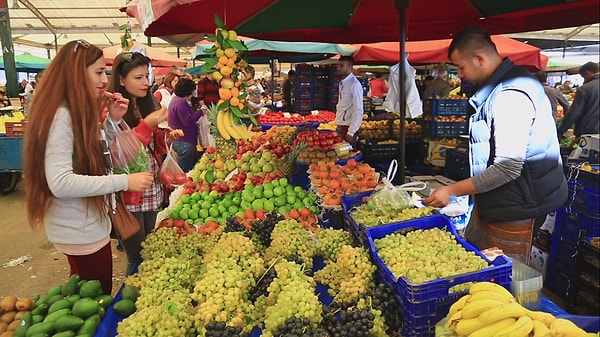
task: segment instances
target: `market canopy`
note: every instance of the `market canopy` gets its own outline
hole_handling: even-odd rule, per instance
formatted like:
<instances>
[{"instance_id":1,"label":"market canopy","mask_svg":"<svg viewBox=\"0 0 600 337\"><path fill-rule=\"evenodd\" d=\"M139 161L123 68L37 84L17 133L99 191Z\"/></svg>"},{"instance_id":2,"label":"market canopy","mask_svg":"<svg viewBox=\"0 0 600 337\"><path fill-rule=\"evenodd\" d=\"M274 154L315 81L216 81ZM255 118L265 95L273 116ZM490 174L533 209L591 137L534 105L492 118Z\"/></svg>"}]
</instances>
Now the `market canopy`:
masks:
<instances>
[{"instance_id":1,"label":"market canopy","mask_svg":"<svg viewBox=\"0 0 600 337\"><path fill-rule=\"evenodd\" d=\"M251 64L263 64L270 63L272 59L276 59L280 62L291 63L311 62L326 59L335 55L352 55L357 48L353 46L331 43L305 42L272 41L239 37L248 49L246 59ZM191 53L193 59L200 59L206 56L206 50L214 46L213 42L204 40L197 43L195 48Z\"/></svg>"},{"instance_id":2,"label":"market canopy","mask_svg":"<svg viewBox=\"0 0 600 337\"><path fill-rule=\"evenodd\" d=\"M219 15L229 28L245 36L267 40L348 43L364 43L400 40L400 28L404 23L407 40L416 41L452 38L453 34L468 26L482 27L492 34L504 34L584 25L600 22L600 2L596 0L569 1L565 0L512 0L500 1L478 0L455 0L451 1L425 0L412 1L404 0L341 0L333 1L311 0L223 0L219 1L191 0L132 0L124 10L137 19L147 36L159 36L177 45L193 46L196 41L202 40L205 34L214 34L214 14ZM396 2L408 4L405 22L400 22Z\"/></svg>"},{"instance_id":3,"label":"market canopy","mask_svg":"<svg viewBox=\"0 0 600 337\"><path fill-rule=\"evenodd\" d=\"M144 44L138 42L134 42L134 48L139 49L145 49L148 56L151 60L153 68L168 68L170 72L170 67L179 66L185 66L187 62L167 53L160 49L154 48ZM119 44L115 46L109 47L103 49L104 57L107 65L112 65L116 56L117 55L122 52L122 48Z\"/></svg>"},{"instance_id":4,"label":"market canopy","mask_svg":"<svg viewBox=\"0 0 600 337\"><path fill-rule=\"evenodd\" d=\"M20 72L29 72L33 73L35 72L39 72L45 69L51 61L50 59L35 56L29 53L24 53L19 55L15 55L14 58L16 70ZM0 56L0 69L4 69L4 60Z\"/></svg>"},{"instance_id":5,"label":"market canopy","mask_svg":"<svg viewBox=\"0 0 600 337\"><path fill-rule=\"evenodd\" d=\"M540 49L522 42L499 35L493 35L492 39L502 57L508 57L513 63L524 66L531 70L545 70L548 57L540 53ZM413 65L443 62L450 62L447 55L451 39L445 39L441 40L419 41L410 41L406 42L405 50L408 54L409 63ZM381 42L379 43L356 45L357 49L353 55L356 64L395 64L399 62L399 42Z\"/></svg>"}]
</instances>

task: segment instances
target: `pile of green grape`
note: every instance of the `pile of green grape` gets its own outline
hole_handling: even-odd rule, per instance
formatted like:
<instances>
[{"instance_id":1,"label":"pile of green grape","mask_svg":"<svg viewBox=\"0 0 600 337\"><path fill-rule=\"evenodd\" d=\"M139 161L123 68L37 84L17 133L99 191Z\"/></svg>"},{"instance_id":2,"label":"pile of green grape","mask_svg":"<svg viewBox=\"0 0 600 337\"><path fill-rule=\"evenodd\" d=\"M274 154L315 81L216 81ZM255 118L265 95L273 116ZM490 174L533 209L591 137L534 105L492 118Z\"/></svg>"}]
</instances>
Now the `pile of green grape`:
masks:
<instances>
[{"instance_id":1,"label":"pile of green grape","mask_svg":"<svg viewBox=\"0 0 600 337\"><path fill-rule=\"evenodd\" d=\"M305 266L305 270L312 270L313 264L313 259L317 252L316 244L307 231L294 219L280 221L276 224L271 234L271 245L266 249L263 257L267 263L271 263L278 258L296 255L300 257Z\"/></svg>"},{"instance_id":2,"label":"pile of green grape","mask_svg":"<svg viewBox=\"0 0 600 337\"><path fill-rule=\"evenodd\" d=\"M335 261L339 252L344 245L353 245L353 240L350 232L340 229L327 228L325 229L318 229L314 234L317 241L317 255L322 256L325 261Z\"/></svg>"},{"instance_id":3,"label":"pile of green grape","mask_svg":"<svg viewBox=\"0 0 600 337\"><path fill-rule=\"evenodd\" d=\"M377 268L371 262L368 253L365 249L360 247L356 248L348 245L343 245L340 251L335 262L327 263L324 268L316 272L314 276L316 281L329 286L329 293L337 303L351 303L359 298L361 294L365 294L374 288L374 274Z\"/></svg>"},{"instance_id":4,"label":"pile of green grape","mask_svg":"<svg viewBox=\"0 0 600 337\"><path fill-rule=\"evenodd\" d=\"M405 235L398 233L392 233L380 239L373 240L378 255L387 266L396 279L404 276L412 283L422 283L428 281L460 274L478 271L488 267L488 263L472 251L468 251L456 241L455 236L448 231L438 228L410 231Z\"/></svg>"},{"instance_id":5,"label":"pile of green grape","mask_svg":"<svg viewBox=\"0 0 600 337\"><path fill-rule=\"evenodd\" d=\"M408 208L404 209L399 212L389 212L381 214L375 214L367 203L366 203L354 208L350 213L351 216L357 224L362 224L367 227L373 227L385 224L404 221L432 215L438 208L430 206L418 208Z\"/></svg>"}]
</instances>

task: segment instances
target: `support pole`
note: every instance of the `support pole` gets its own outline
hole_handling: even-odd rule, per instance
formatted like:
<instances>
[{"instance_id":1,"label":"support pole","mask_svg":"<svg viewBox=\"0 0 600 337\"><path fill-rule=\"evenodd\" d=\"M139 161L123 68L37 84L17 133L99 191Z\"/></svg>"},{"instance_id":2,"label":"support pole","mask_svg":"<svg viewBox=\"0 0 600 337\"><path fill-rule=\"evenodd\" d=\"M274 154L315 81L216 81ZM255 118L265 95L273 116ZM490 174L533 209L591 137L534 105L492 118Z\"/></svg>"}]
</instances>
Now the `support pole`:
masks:
<instances>
[{"instance_id":1,"label":"support pole","mask_svg":"<svg viewBox=\"0 0 600 337\"><path fill-rule=\"evenodd\" d=\"M0 37L2 48L4 67L6 78L6 88L8 96L12 98L18 98L18 84L17 73L14 56L14 50L11 32L11 30L8 5L6 0L0 0Z\"/></svg>"},{"instance_id":2,"label":"support pole","mask_svg":"<svg viewBox=\"0 0 600 337\"><path fill-rule=\"evenodd\" d=\"M406 70L404 61L406 34L406 23L405 19L407 10L410 4L410 0L395 0L396 8L398 10L400 31L399 66L399 96L398 94L400 111L400 155L398 159L398 165L399 181L402 185L405 181L405 133L406 103L406 86L405 82L406 74Z\"/></svg>"}]
</instances>

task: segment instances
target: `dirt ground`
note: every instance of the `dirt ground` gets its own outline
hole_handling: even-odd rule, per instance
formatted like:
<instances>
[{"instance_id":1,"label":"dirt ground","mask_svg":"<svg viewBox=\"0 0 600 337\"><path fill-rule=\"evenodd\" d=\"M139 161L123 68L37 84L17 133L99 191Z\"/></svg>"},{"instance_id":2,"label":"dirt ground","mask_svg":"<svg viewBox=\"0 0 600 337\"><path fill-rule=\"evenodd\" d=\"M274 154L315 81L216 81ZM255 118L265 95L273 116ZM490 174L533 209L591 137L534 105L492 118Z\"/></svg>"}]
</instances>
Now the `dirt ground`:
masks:
<instances>
[{"instance_id":1,"label":"dirt ground","mask_svg":"<svg viewBox=\"0 0 600 337\"><path fill-rule=\"evenodd\" d=\"M65 256L56 250L48 240L44 231L33 232L27 222L26 215L24 190L21 181L15 191L8 195L0 196L0 279L0 298L9 295L30 297L40 294L45 294L47 290L53 286L64 283L69 278L69 267ZM112 239L113 263L113 296L117 292L123 281L126 264L126 258L124 253L116 249L116 241ZM31 259L13 267L7 266L8 262L28 255Z\"/></svg>"}]
</instances>

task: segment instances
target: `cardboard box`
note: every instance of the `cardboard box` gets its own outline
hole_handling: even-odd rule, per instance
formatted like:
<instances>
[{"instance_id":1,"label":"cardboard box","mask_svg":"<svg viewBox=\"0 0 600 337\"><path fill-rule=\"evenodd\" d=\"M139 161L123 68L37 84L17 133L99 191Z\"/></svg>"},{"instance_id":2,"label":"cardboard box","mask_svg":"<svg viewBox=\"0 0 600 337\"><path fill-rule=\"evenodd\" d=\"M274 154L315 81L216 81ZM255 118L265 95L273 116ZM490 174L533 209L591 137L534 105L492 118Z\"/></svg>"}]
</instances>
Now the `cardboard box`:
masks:
<instances>
[{"instance_id":1,"label":"cardboard box","mask_svg":"<svg viewBox=\"0 0 600 337\"><path fill-rule=\"evenodd\" d=\"M441 167L445 167L446 157L446 151L449 149L453 149L457 147L457 142L432 141L429 142L427 160L431 165Z\"/></svg>"},{"instance_id":2,"label":"cardboard box","mask_svg":"<svg viewBox=\"0 0 600 337\"><path fill-rule=\"evenodd\" d=\"M539 247L533 244L530 254L530 262L529 266L541 272L544 282L546 279L547 264L548 258L549 253L544 251Z\"/></svg>"}]
</instances>

